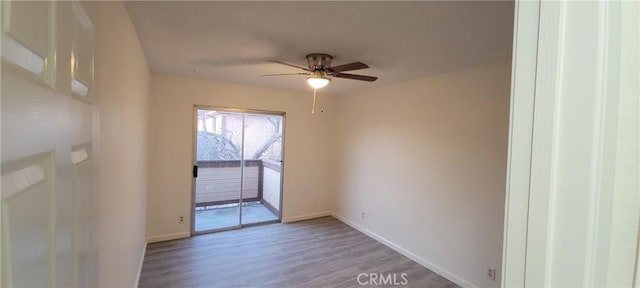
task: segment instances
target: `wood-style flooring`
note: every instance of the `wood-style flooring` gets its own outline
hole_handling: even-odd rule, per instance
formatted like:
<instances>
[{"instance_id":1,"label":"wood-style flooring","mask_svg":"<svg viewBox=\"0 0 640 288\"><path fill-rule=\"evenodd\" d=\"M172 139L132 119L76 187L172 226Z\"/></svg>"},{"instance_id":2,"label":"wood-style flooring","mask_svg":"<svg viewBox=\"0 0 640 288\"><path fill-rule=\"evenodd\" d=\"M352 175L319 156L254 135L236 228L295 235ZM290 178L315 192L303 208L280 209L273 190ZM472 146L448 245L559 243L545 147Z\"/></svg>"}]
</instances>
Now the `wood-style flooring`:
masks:
<instances>
[{"instance_id":1,"label":"wood-style flooring","mask_svg":"<svg viewBox=\"0 0 640 288\"><path fill-rule=\"evenodd\" d=\"M453 283L332 217L324 217L315 219L285 224L274 224L197 236L185 239L149 244L147 249L139 282L140 287L336 287L459 287Z\"/></svg>"}]
</instances>

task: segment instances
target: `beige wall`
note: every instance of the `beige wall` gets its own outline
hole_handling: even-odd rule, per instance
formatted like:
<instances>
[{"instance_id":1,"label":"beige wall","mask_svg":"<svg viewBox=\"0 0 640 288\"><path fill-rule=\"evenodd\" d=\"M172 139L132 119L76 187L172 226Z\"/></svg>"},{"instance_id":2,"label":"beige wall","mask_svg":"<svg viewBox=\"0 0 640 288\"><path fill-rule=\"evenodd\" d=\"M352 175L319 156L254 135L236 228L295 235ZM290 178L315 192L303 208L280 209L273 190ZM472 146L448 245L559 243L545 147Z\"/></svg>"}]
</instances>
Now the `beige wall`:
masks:
<instances>
[{"instance_id":1,"label":"beige wall","mask_svg":"<svg viewBox=\"0 0 640 288\"><path fill-rule=\"evenodd\" d=\"M120 2L95 3L97 17L94 21L96 32L95 84L96 88L96 150L99 160L97 186L99 195L98 199L99 211L99 283L101 287L133 287L135 283L145 246L147 175L147 156L148 104L150 73L146 59L124 5Z\"/></svg>"},{"instance_id":2,"label":"beige wall","mask_svg":"<svg viewBox=\"0 0 640 288\"><path fill-rule=\"evenodd\" d=\"M510 62L477 66L399 84L338 96L335 104L338 109L338 136L333 144L337 146L336 184L335 211L342 219L395 247L424 265L464 286L499 287L500 271L496 276L497 282L492 282L485 277L486 267L491 266L500 270L501 259L507 150L510 74ZM361 213L366 213L364 220Z\"/></svg>"},{"instance_id":3,"label":"beige wall","mask_svg":"<svg viewBox=\"0 0 640 288\"><path fill-rule=\"evenodd\" d=\"M312 91L305 92L274 89L210 81L198 79L154 74L152 77L150 107L149 184L147 237L149 242L189 236L190 222L193 149L193 108L195 104L204 105L277 111L286 112L283 217L284 221L319 213L325 213L330 210L331 199L331 172L333 168L331 140L333 112L329 96L321 95L320 104L325 106L325 113L310 114ZM183 224L178 221L181 215L186 220Z\"/></svg>"}]
</instances>

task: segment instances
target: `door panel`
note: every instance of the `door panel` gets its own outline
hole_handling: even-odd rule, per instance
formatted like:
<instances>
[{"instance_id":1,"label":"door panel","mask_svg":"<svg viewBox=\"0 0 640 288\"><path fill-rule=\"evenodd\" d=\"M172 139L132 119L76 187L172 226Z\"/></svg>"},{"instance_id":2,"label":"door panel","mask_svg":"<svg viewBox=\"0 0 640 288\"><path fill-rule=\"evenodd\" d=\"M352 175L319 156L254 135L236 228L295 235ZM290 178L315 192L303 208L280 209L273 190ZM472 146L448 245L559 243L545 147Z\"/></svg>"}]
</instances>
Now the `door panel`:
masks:
<instances>
[{"instance_id":1,"label":"door panel","mask_svg":"<svg viewBox=\"0 0 640 288\"><path fill-rule=\"evenodd\" d=\"M257 114L246 113L244 131L245 137L244 148L244 165L245 171L243 179L245 186L256 186L256 195L243 194L242 216L241 224L246 225L280 220L279 210L280 190L280 169L273 169L280 166L282 158L282 132L283 117L279 115Z\"/></svg>"},{"instance_id":2,"label":"door panel","mask_svg":"<svg viewBox=\"0 0 640 288\"><path fill-rule=\"evenodd\" d=\"M50 285L51 271L48 262L52 251L51 242L52 223L50 206L54 191L53 181L55 172L52 168L52 153L44 153L44 154L19 160L3 165L2 170L2 226L3 280L12 283L24 286L39 287Z\"/></svg>"},{"instance_id":3,"label":"door panel","mask_svg":"<svg viewBox=\"0 0 640 288\"><path fill-rule=\"evenodd\" d=\"M242 181L241 157L243 136L242 129L243 115L239 114L213 110L197 109L196 114L197 119L196 142L196 163L198 174L195 180L194 232L211 231L236 227L240 225L240 211L237 207L241 197Z\"/></svg>"},{"instance_id":4,"label":"door panel","mask_svg":"<svg viewBox=\"0 0 640 288\"><path fill-rule=\"evenodd\" d=\"M54 6L53 2L8 1L1 3L2 7L2 41L3 59L21 67L39 77L43 80L48 80L45 74L46 66L50 61L55 44L50 36L53 29L54 17Z\"/></svg>"}]
</instances>

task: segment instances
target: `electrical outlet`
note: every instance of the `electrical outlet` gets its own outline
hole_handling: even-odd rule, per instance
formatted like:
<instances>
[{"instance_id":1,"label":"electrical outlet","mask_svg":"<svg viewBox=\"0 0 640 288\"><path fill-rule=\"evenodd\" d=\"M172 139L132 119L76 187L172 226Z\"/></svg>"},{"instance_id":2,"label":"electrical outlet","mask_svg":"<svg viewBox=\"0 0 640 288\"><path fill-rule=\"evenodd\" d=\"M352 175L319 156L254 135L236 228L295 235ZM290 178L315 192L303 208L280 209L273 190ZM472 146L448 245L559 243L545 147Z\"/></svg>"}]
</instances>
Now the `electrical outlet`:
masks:
<instances>
[{"instance_id":1,"label":"electrical outlet","mask_svg":"<svg viewBox=\"0 0 640 288\"><path fill-rule=\"evenodd\" d=\"M182 223L184 223L184 217L182 216L179 217L179 222Z\"/></svg>"},{"instance_id":2,"label":"electrical outlet","mask_svg":"<svg viewBox=\"0 0 640 288\"><path fill-rule=\"evenodd\" d=\"M366 214L367 213L363 212L361 213L361 217L363 220L366 219Z\"/></svg>"},{"instance_id":3,"label":"electrical outlet","mask_svg":"<svg viewBox=\"0 0 640 288\"><path fill-rule=\"evenodd\" d=\"M496 268L492 267L488 267L486 273L486 277L491 280L494 281L495 281L496 277Z\"/></svg>"}]
</instances>

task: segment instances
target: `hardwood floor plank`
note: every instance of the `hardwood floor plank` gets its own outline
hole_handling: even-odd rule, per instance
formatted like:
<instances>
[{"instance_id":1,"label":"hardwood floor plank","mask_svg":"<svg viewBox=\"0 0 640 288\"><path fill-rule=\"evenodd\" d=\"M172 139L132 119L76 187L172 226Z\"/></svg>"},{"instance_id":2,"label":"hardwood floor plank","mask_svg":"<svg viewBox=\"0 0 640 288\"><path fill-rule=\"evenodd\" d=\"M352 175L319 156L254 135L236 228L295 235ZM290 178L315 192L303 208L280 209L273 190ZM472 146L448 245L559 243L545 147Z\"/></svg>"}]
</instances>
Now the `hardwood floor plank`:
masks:
<instances>
[{"instance_id":1,"label":"hardwood floor plank","mask_svg":"<svg viewBox=\"0 0 640 288\"><path fill-rule=\"evenodd\" d=\"M369 285L379 287L386 287L404 283L402 273L406 273L406 287L459 287L453 283L332 217L324 217L295 223L268 225L196 236L185 239L149 244L146 253L140 278L140 287L341 287L363 287L358 283L372 284L368 274L357 277L362 273L370 273L377 274L377 284L381 284L380 274L384 277L387 285Z\"/></svg>"}]
</instances>

